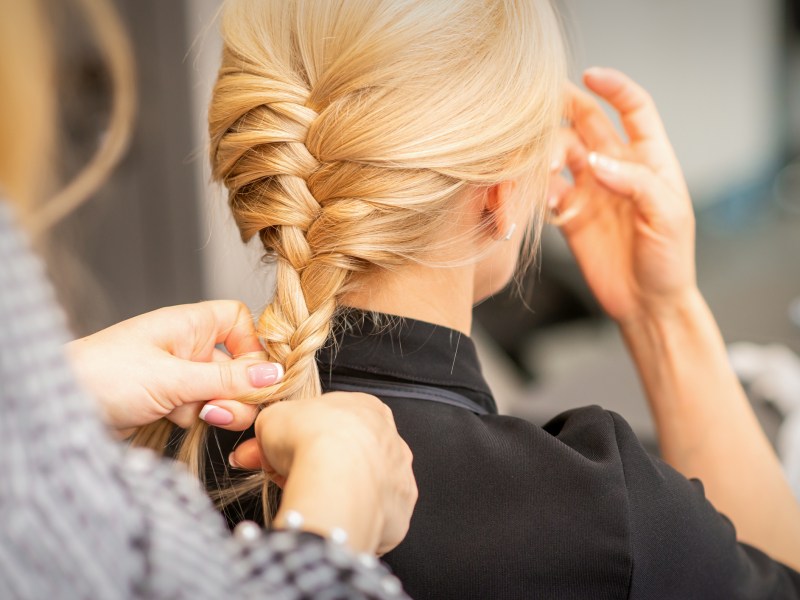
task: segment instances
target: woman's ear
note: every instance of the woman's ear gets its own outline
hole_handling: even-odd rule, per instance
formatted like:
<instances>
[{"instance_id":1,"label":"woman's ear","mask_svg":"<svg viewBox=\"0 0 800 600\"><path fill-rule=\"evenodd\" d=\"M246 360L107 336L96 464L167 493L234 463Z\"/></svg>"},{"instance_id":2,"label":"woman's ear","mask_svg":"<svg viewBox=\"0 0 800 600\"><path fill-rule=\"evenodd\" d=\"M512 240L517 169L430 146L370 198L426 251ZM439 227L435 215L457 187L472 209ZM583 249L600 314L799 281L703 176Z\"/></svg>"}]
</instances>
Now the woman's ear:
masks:
<instances>
[{"instance_id":1,"label":"woman's ear","mask_svg":"<svg viewBox=\"0 0 800 600\"><path fill-rule=\"evenodd\" d=\"M517 184L516 180L508 180L490 186L486 188L482 213L486 230L493 240L499 240L508 239L516 226L514 219L513 200Z\"/></svg>"}]
</instances>

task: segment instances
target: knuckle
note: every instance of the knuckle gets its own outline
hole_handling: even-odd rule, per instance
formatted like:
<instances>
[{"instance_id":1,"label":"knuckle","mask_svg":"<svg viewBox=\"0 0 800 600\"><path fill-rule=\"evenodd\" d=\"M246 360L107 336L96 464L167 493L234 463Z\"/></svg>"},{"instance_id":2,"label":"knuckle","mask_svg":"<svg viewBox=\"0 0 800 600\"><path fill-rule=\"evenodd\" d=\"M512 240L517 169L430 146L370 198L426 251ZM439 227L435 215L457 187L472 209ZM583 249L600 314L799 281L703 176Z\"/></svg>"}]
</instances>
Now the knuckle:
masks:
<instances>
[{"instance_id":1,"label":"knuckle","mask_svg":"<svg viewBox=\"0 0 800 600\"><path fill-rule=\"evenodd\" d=\"M174 410L167 418L170 421L179 427L185 429L187 429L197 421L198 413L199 411L193 409L193 407L185 406Z\"/></svg>"},{"instance_id":2,"label":"knuckle","mask_svg":"<svg viewBox=\"0 0 800 600\"><path fill-rule=\"evenodd\" d=\"M217 362L219 379L220 391L227 396L231 396L235 395L235 388L234 375L232 367L228 362L222 362L218 363Z\"/></svg>"},{"instance_id":3,"label":"knuckle","mask_svg":"<svg viewBox=\"0 0 800 600\"><path fill-rule=\"evenodd\" d=\"M388 419L390 422L394 423L393 413L391 409L386 403L380 402L379 409L384 417Z\"/></svg>"},{"instance_id":4,"label":"knuckle","mask_svg":"<svg viewBox=\"0 0 800 600\"><path fill-rule=\"evenodd\" d=\"M258 432L267 426L268 417L267 414L273 415L275 411L271 412L266 410L262 410L255 416L254 425L256 432Z\"/></svg>"},{"instance_id":5,"label":"knuckle","mask_svg":"<svg viewBox=\"0 0 800 600\"><path fill-rule=\"evenodd\" d=\"M655 101L651 93L644 89L640 87L638 93L639 97L639 101L642 106L648 109L655 108Z\"/></svg>"},{"instance_id":6,"label":"knuckle","mask_svg":"<svg viewBox=\"0 0 800 600\"><path fill-rule=\"evenodd\" d=\"M402 452L404 460L409 468L413 463L413 453L408 444L402 441Z\"/></svg>"},{"instance_id":7,"label":"knuckle","mask_svg":"<svg viewBox=\"0 0 800 600\"><path fill-rule=\"evenodd\" d=\"M416 503L419 497L419 493L418 488L416 481L412 480L410 487L409 493L412 503Z\"/></svg>"},{"instance_id":8,"label":"knuckle","mask_svg":"<svg viewBox=\"0 0 800 600\"><path fill-rule=\"evenodd\" d=\"M363 405L367 407L372 406L376 406L381 402L375 396L362 392L344 392L336 391L329 394L331 397L335 397L339 401L348 401L354 403Z\"/></svg>"},{"instance_id":9,"label":"knuckle","mask_svg":"<svg viewBox=\"0 0 800 600\"><path fill-rule=\"evenodd\" d=\"M242 302L238 300L222 300L222 307L233 314L240 314L245 313L249 315L250 313L249 308Z\"/></svg>"}]
</instances>

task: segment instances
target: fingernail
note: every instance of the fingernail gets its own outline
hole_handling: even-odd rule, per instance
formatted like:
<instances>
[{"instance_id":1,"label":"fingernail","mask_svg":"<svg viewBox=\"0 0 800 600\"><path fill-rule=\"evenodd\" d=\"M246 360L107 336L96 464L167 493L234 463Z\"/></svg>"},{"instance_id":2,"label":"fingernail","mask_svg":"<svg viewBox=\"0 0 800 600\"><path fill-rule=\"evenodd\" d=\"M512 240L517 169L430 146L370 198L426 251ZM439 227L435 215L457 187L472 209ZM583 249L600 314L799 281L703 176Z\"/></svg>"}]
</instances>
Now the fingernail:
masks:
<instances>
[{"instance_id":1,"label":"fingernail","mask_svg":"<svg viewBox=\"0 0 800 600\"><path fill-rule=\"evenodd\" d=\"M555 209L558 205L559 204L559 200L558 196L554 195L549 197L547 201L547 205L550 210Z\"/></svg>"},{"instance_id":2,"label":"fingernail","mask_svg":"<svg viewBox=\"0 0 800 600\"><path fill-rule=\"evenodd\" d=\"M216 426L221 426L228 425L233 422L234 418L233 414L226 410L216 406L208 404L206 404L201 411L199 415L200 418L209 424Z\"/></svg>"},{"instance_id":3,"label":"fingernail","mask_svg":"<svg viewBox=\"0 0 800 600\"><path fill-rule=\"evenodd\" d=\"M233 468L242 468L241 464L238 463L235 459L234 452L231 452L228 457L228 461L229 465Z\"/></svg>"},{"instance_id":4,"label":"fingernail","mask_svg":"<svg viewBox=\"0 0 800 600\"><path fill-rule=\"evenodd\" d=\"M594 169L601 170L611 173L615 173L619 171L620 167L620 163L618 161L606 156L599 154L595 152L591 152L588 156L588 161Z\"/></svg>"},{"instance_id":5,"label":"fingernail","mask_svg":"<svg viewBox=\"0 0 800 600\"><path fill-rule=\"evenodd\" d=\"M603 74L605 70L603 67L596 66L592 66L594 67L587 68L584 72L585 75L592 76L599 76Z\"/></svg>"},{"instance_id":6,"label":"fingernail","mask_svg":"<svg viewBox=\"0 0 800 600\"><path fill-rule=\"evenodd\" d=\"M282 365L275 363L261 363L247 367L249 381L253 387L259 388L271 385L277 383L283 378L284 372Z\"/></svg>"},{"instance_id":7,"label":"fingernail","mask_svg":"<svg viewBox=\"0 0 800 600\"><path fill-rule=\"evenodd\" d=\"M551 163L550 164L550 171L553 172L559 171L561 168L561 162L557 159L553 159Z\"/></svg>"}]
</instances>

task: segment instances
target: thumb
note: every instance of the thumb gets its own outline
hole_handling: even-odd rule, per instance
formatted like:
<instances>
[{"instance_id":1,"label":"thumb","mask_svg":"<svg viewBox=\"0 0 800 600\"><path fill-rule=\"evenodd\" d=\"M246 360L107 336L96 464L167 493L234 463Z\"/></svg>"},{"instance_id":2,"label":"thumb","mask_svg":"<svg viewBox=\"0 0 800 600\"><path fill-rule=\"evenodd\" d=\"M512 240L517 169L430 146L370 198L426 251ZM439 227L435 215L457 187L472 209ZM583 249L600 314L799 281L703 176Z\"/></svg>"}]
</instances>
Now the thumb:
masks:
<instances>
[{"instance_id":1,"label":"thumb","mask_svg":"<svg viewBox=\"0 0 800 600\"><path fill-rule=\"evenodd\" d=\"M179 389L174 390L175 396L180 398L184 406L214 400L204 407L199 415L210 424L234 430L244 429L251 425L256 415L256 407L231 400L243 396L261 388L276 384L283 378L284 370L280 364L243 358L209 362L199 362L180 360Z\"/></svg>"},{"instance_id":2,"label":"thumb","mask_svg":"<svg viewBox=\"0 0 800 600\"><path fill-rule=\"evenodd\" d=\"M256 470L260 468L265 472L266 476L279 486L284 487L287 477L278 473L270 463L268 457L263 454L263 449L259 442L254 437L239 444L229 456L229 464L234 468L250 470Z\"/></svg>"},{"instance_id":3,"label":"thumb","mask_svg":"<svg viewBox=\"0 0 800 600\"><path fill-rule=\"evenodd\" d=\"M210 362L180 361L182 371L180 396L185 403L192 402L207 401L211 399L232 399L252 392L257 389L276 384L282 379L284 372L282 364L260 361L255 361L251 358L239 358L229 360Z\"/></svg>"},{"instance_id":4,"label":"thumb","mask_svg":"<svg viewBox=\"0 0 800 600\"><path fill-rule=\"evenodd\" d=\"M641 213L648 217L657 217L667 207L661 206L667 199L661 183L656 175L649 168L637 163L618 160L592 151L588 156L588 162L595 178L603 185L612 191L634 202Z\"/></svg>"}]
</instances>

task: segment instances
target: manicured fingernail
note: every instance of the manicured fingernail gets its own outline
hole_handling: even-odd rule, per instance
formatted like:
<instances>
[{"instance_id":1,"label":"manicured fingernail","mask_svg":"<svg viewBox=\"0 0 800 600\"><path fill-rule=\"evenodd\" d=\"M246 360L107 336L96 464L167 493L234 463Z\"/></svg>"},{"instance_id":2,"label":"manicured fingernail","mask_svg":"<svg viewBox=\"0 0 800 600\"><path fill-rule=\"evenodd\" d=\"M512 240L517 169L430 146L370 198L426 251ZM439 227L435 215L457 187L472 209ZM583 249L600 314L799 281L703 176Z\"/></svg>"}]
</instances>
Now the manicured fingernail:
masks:
<instances>
[{"instance_id":1,"label":"manicured fingernail","mask_svg":"<svg viewBox=\"0 0 800 600\"><path fill-rule=\"evenodd\" d=\"M552 210L553 209L557 208L558 204L559 204L559 200L558 196L554 195L548 198L547 203L548 208Z\"/></svg>"},{"instance_id":2,"label":"manicured fingernail","mask_svg":"<svg viewBox=\"0 0 800 600\"><path fill-rule=\"evenodd\" d=\"M231 452L228 457L228 461L229 465L233 468L242 468L241 464L238 463L235 459L235 453Z\"/></svg>"},{"instance_id":3,"label":"manicured fingernail","mask_svg":"<svg viewBox=\"0 0 800 600\"><path fill-rule=\"evenodd\" d=\"M284 372L282 365L275 363L263 363L250 366L247 370L249 381L253 387L259 388L275 384L283 378Z\"/></svg>"},{"instance_id":4,"label":"manicured fingernail","mask_svg":"<svg viewBox=\"0 0 800 600\"><path fill-rule=\"evenodd\" d=\"M551 172L555 172L561 170L561 162L557 159L553 159L551 163L550 164L550 170Z\"/></svg>"},{"instance_id":5,"label":"manicured fingernail","mask_svg":"<svg viewBox=\"0 0 800 600\"><path fill-rule=\"evenodd\" d=\"M199 415L200 418L209 424L216 426L221 426L228 425L233 422L234 418L233 414L226 410L216 406L208 404L206 404L201 411Z\"/></svg>"},{"instance_id":6,"label":"manicured fingernail","mask_svg":"<svg viewBox=\"0 0 800 600\"><path fill-rule=\"evenodd\" d=\"M604 67L595 66L588 68L584 71L584 75L593 76L601 76L605 71Z\"/></svg>"},{"instance_id":7,"label":"manicured fingernail","mask_svg":"<svg viewBox=\"0 0 800 600\"><path fill-rule=\"evenodd\" d=\"M595 152L591 152L588 156L588 161L594 169L614 173L618 172L620 168L620 164L618 161L606 156L599 154Z\"/></svg>"}]
</instances>

